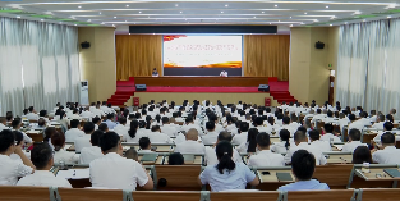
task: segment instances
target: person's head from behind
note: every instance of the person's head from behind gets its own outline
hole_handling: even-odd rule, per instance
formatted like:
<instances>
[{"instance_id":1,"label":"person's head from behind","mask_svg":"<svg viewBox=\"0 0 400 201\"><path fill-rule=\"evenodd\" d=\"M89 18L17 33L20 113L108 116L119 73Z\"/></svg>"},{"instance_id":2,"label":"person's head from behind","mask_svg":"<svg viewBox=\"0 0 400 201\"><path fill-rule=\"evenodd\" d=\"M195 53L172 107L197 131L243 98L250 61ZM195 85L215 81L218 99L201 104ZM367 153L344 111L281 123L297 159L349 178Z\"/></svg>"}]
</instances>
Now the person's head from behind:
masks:
<instances>
[{"instance_id":1,"label":"person's head from behind","mask_svg":"<svg viewBox=\"0 0 400 201\"><path fill-rule=\"evenodd\" d=\"M289 143L290 137L290 131L287 129L281 129L279 135L280 133L280 140L283 142L285 142L285 146L286 150L289 150L290 142Z\"/></svg>"},{"instance_id":2,"label":"person's head from behind","mask_svg":"<svg viewBox=\"0 0 400 201\"><path fill-rule=\"evenodd\" d=\"M330 110L327 111L327 116L328 118L332 118L333 116L333 112Z\"/></svg>"},{"instance_id":3,"label":"person's head from behind","mask_svg":"<svg viewBox=\"0 0 400 201\"><path fill-rule=\"evenodd\" d=\"M193 123L193 117L189 117L185 120L187 120L187 123Z\"/></svg>"},{"instance_id":4,"label":"person's head from behind","mask_svg":"<svg viewBox=\"0 0 400 201\"><path fill-rule=\"evenodd\" d=\"M231 134L229 132L223 131L221 132L220 132L218 137L217 142L218 143L222 141L224 141L231 142L232 138Z\"/></svg>"},{"instance_id":5,"label":"person's head from behind","mask_svg":"<svg viewBox=\"0 0 400 201\"><path fill-rule=\"evenodd\" d=\"M284 117L282 121L283 121L283 124L290 124L290 118L288 117Z\"/></svg>"},{"instance_id":6,"label":"person's head from behind","mask_svg":"<svg viewBox=\"0 0 400 201\"><path fill-rule=\"evenodd\" d=\"M161 132L161 128L160 125L154 125L151 127L151 131L154 132Z\"/></svg>"},{"instance_id":7,"label":"person's head from behind","mask_svg":"<svg viewBox=\"0 0 400 201\"><path fill-rule=\"evenodd\" d=\"M317 114L322 114L322 110L321 109L317 109Z\"/></svg>"},{"instance_id":8,"label":"person's head from behind","mask_svg":"<svg viewBox=\"0 0 400 201\"><path fill-rule=\"evenodd\" d=\"M54 162L52 154L52 149L48 142L43 142L34 145L32 150L31 153L31 160L33 164L36 168L38 170L50 170Z\"/></svg>"},{"instance_id":9,"label":"person's head from behind","mask_svg":"<svg viewBox=\"0 0 400 201\"><path fill-rule=\"evenodd\" d=\"M9 155L13 153L14 153L14 151L15 141L13 132L12 132L8 130L2 130L4 131L0 132L0 154L3 155Z\"/></svg>"},{"instance_id":10,"label":"person's head from behind","mask_svg":"<svg viewBox=\"0 0 400 201\"><path fill-rule=\"evenodd\" d=\"M385 122L384 125L384 131L388 131L388 132L392 131L393 127L394 127L392 123L390 122Z\"/></svg>"},{"instance_id":11,"label":"person's head from behind","mask_svg":"<svg viewBox=\"0 0 400 201\"><path fill-rule=\"evenodd\" d=\"M27 115L28 113L28 109L24 109L23 112L24 115Z\"/></svg>"},{"instance_id":12,"label":"person's head from behind","mask_svg":"<svg viewBox=\"0 0 400 201\"><path fill-rule=\"evenodd\" d=\"M20 119L19 118L15 118L12 122L12 125L13 129L19 129L20 127Z\"/></svg>"},{"instance_id":13,"label":"person's head from behind","mask_svg":"<svg viewBox=\"0 0 400 201\"><path fill-rule=\"evenodd\" d=\"M313 175L316 163L313 154L305 150L299 150L294 152L293 156L291 158L291 163L292 171L297 181L307 181L311 180Z\"/></svg>"},{"instance_id":14,"label":"person's head from behind","mask_svg":"<svg viewBox=\"0 0 400 201\"><path fill-rule=\"evenodd\" d=\"M355 128L351 129L349 131L349 141L360 141L361 134L359 130Z\"/></svg>"},{"instance_id":15,"label":"person's head from behind","mask_svg":"<svg viewBox=\"0 0 400 201\"><path fill-rule=\"evenodd\" d=\"M106 132L108 133L104 133L100 138L100 145L101 149L104 154L109 154L110 152L114 152L120 155L124 154L123 153L123 150L121 145L120 142L120 138L118 134L114 132Z\"/></svg>"},{"instance_id":16,"label":"person's head from behind","mask_svg":"<svg viewBox=\"0 0 400 201\"><path fill-rule=\"evenodd\" d=\"M269 134L268 134L265 132L260 132L262 133L258 133L257 138L257 149L260 151L265 150L269 150L270 148L271 143Z\"/></svg>"},{"instance_id":17,"label":"person's head from behind","mask_svg":"<svg viewBox=\"0 0 400 201\"><path fill-rule=\"evenodd\" d=\"M355 121L356 117L355 118L355 114L350 114L349 117L350 122L351 121Z\"/></svg>"},{"instance_id":18,"label":"person's head from behind","mask_svg":"<svg viewBox=\"0 0 400 201\"><path fill-rule=\"evenodd\" d=\"M150 138L146 137L143 137L139 139L139 145L142 151L143 150L151 150L151 143Z\"/></svg>"},{"instance_id":19,"label":"person's head from behind","mask_svg":"<svg viewBox=\"0 0 400 201\"><path fill-rule=\"evenodd\" d=\"M147 110L143 109L142 111L142 115L147 115Z\"/></svg>"},{"instance_id":20,"label":"person's head from behind","mask_svg":"<svg viewBox=\"0 0 400 201\"><path fill-rule=\"evenodd\" d=\"M106 123L102 123L98 126L98 130L102 131L103 132L109 132L109 128L108 128Z\"/></svg>"},{"instance_id":21,"label":"person's head from behind","mask_svg":"<svg viewBox=\"0 0 400 201\"><path fill-rule=\"evenodd\" d=\"M383 148L387 146L395 146L395 134L388 132L384 133L383 133L381 137L381 141L382 145Z\"/></svg>"},{"instance_id":22,"label":"person's head from behind","mask_svg":"<svg viewBox=\"0 0 400 201\"><path fill-rule=\"evenodd\" d=\"M41 110L40 112L40 116L41 118L45 118L47 114L47 111L45 110Z\"/></svg>"},{"instance_id":23,"label":"person's head from behind","mask_svg":"<svg viewBox=\"0 0 400 201\"><path fill-rule=\"evenodd\" d=\"M71 128L78 128L79 124L79 120L77 119L72 119L71 121L70 119L70 124Z\"/></svg>"},{"instance_id":24,"label":"person's head from behind","mask_svg":"<svg viewBox=\"0 0 400 201\"><path fill-rule=\"evenodd\" d=\"M319 133L317 129L313 129L313 130L309 132L309 136L311 139L311 141L318 141L319 139Z\"/></svg>"},{"instance_id":25,"label":"person's head from behind","mask_svg":"<svg viewBox=\"0 0 400 201\"><path fill-rule=\"evenodd\" d=\"M163 126L165 124L169 124L169 118L168 117L164 117L161 119Z\"/></svg>"},{"instance_id":26,"label":"person's head from behind","mask_svg":"<svg viewBox=\"0 0 400 201\"><path fill-rule=\"evenodd\" d=\"M261 117L257 117L255 120L256 125L258 126L262 126L263 124L263 118Z\"/></svg>"},{"instance_id":27,"label":"person's head from behind","mask_svg":"<svg viewBox=\"0 0 400 201\"><path fill-rule=\"evenodd\" d=\"M42 118L38 119L38 123L37 121L38 127L45 127L46 123L46 120Z\"/></svg>"},{"instance_id":28,"label":"person's head from behind","mask_svg":"<svg viewBox=\"0 0 400 201\"><path fill-rule=\"evenodd\" d=\"M215 114L211 114L209 119L212 123L213 122L217 123L217 116Z\"/></svg>"},{"instance_id":29,"label":"person's head from behind","mask_svg":"<svg viewBox=\"0 0 400 201\"><path fill-rule=\"evenodd\" d=\"M359 146L354 150L353 159L353 164L360 164L367 163L372 164L372 156L370 151L367 146Z\"/></svg>"},{"instance_id":30,"label":"person's head from behind","mask_svg":"<svg viewBox=\"0 0 400 201\"><path fill-rule=\"evenodd\" d=\"M245 122L241 122L239 128L240 132L248 132L249 128L249 123Z\"/></svg>"},{"instance_id":31,"label":"person's head from behind","mask_svg":"<svg viewBox=\"0 0 400 201\"><path fill-rule=\"evenodd\" d=\"M100 139L104 134L104 132L100 131L96 131L92 133L91 136L91 142L92 146L95 146L100 147Z\"/></svg>"},{"instance_id":32,"label":"person's head from behind","mask_svg":"<svg viewBox=\"0 0 400 201\"><path fill-rule=\"evenodd\" d=\"M23 135L22 133L18 131L15 131L13 132L15 144L17 146L22 146L23 144Z\"/></svg>"},{"instance_id":33,"label":"person's head from behind","mask_svg":"<svg viewBox=\"0 0 400 201\"><path fill-rule=\"evenodd\" d=\"M128 160L129 159L133 160L138 161L138 152L133 148L131 148L124 153L124 158L125 156Z\"/></svg>"},{"instance_id":34,"label":"person's head from behind","mask_svg":"<svg viewBox=\"0 0 400 201\"><path fill-rule=\"evenodd\" d=\"M55 152L56 151L60 151L65 145L65 137L64 133L56 132L55 132L51 138L51 142L54 147Z\"/></svg>"},{"instance_id":35,"label":"person's head from behind","mask_svg":"<svg viewBox=\"0 0 400 201\"><path fill-rule=\"evenodd\" d=\"M94 132L95 126L92 122L86 122L83 127L83 129L84 133L88 134L92 134Z\"/></svg>"},{"instance_id":36,"label":"person's head from behind","mask_svg":"<svg viewBox=\"0 0 400 201\"><path fill-rule=\"evenodd\" d=\"M183 155L182 155L179 153L174 153L169 156L168 164L171 165L183 165L184 163L184 159Z\"/></svg>"},{"instance_id":37,"label":"person's head from behind","mask_svg":"<svg viewBox=\"0 0 400 201\"><path fill-rule=\"evenodd\" d=\"M127 123L127 119L124 117L120 117L118 120L119 124L124 125Z\"/></svg>"},{"instance_id":38,"label":"person's head from behind","mask_svg":"<svg viewBox=\"0 0 400 201\"><path fill-rule=\"evenodd\" d=\"M114 115L112 114L107 114L106 116L107 120L113 120L114 119Z\"/></svg>"},{"instance_id":39,"label":"person's head from behind","mask_svg":"<svg viewBox=\"0 0 400 201\"><path fill-rule=\"evenodd\" d=\"M333 132L333 128L332 124L328 123L326 123L324 127L325 128L325 132L328 133L332 133Z\"/></svg>"},{"instance_id":40,"label":"person's head from behind","mask_svg":"<svg viewBox=\"0 0 400 201\"><path fill-rule=\"evenodd\" d=\"M272 117L268 117L267 120L268 124L273 125L274 123L274 118Z\"/></svg>"},{"instance_id":41,"label":"person's head from behind","mask_svg":"<svg viewBox=\"0 0 400 201\"><path fill-rule=\"evenodd\" d=\"M300 131L296 131L294 134L294 140L296 144L299 144L301 142L307 142L308 140L305 133Z\"/></svg>"},{"instance_id":42,"label":"person's head from behind","mask_svg":"<svg viewBox=\"0 0 400 201\"><path fill-rule=\"evenodd\" d=\"M99 125L101 123L100 118L93 118L92 121L92 123Z\"/></svg>"},{"instance_id":43,"label":"person's head from behind","mask_svg":"<svg viewBox=\"0 0 400 201\"><path fill-rule=\"evenodd\" d=\"M193 128L191 128L186 134L186 140L189 141L197 141L198 139L198 133L197 129Z\"/></svg>"},{"instance_id":44,"label":"person's head from behind","mask_svg":"<svg viewBox=\"0 0 400 201\"><path fill-rule=\"evenodd\" d=\"M208 132L212 132L216 130L215 129L216 126L214 122L207 122L206 124L206 128Z\"/></svg>"},{"instance_id":45,"label":"person's head from behind","mask_svg":"<svg viewBox=\"0 0 400 201\"><path fill-rule=\"evenodd\" d=\"M233 147L230 142L224 141L222 141L218 143L215 150L216 150L216 154L218 161L219 159L219 164L216 165L216 169L218 170L220 174L224 174L225 170L229 172L235 169L235 163L232 159L233 155Z\"/></svg>"}]
</instances>

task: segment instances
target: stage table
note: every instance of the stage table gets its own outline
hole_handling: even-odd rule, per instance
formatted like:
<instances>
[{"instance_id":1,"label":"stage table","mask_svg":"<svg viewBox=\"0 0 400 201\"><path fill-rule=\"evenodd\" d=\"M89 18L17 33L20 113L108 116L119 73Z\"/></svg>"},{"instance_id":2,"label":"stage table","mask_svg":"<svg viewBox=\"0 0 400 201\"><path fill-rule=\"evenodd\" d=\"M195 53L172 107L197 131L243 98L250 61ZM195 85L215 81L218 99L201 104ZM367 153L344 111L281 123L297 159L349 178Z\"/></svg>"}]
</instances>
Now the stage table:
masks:
<instances>
[{"instance_id":1,"label":"stage table","mask_svg":"<svg viewBox=\"0 0 400 201\"><path fill-rule=\"evenodd\" d=\"M268 84L268 77L134 77L134 84L145 84L149 87L155 86L159 86L168 87L166 86L175 87L257 87L261 84Z\"/></svg>"}]
</instances>

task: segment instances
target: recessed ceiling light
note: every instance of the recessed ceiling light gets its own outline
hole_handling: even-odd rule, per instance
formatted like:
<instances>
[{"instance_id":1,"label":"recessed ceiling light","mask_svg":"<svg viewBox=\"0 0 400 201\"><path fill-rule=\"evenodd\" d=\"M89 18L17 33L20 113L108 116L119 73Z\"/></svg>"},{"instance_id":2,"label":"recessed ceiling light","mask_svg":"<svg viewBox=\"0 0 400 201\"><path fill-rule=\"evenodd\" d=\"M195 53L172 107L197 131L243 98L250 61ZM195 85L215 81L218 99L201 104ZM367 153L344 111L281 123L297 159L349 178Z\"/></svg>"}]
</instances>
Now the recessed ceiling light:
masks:
<instances>
[{"instance_id":1,"label":"recessed ceiling light","mask_svg":"<svg viewBox=\"0 0 400 201\"><path fill-rule=\"evenodd\" d=\"M271 23L270 23L268 24L273 24Z\"/></svg>"},{"instance_id":2,"label":"recessed ceiling light","mask_svg":"<svg viewBox=\"0 0 400 201\"><path fill-rule=\"evenodd\" d=\"M290 19L292 18L291 16Z\"/></svg>"},{"instance_id":3,"label":"recessed ceiling light","mask_svg":"<svg viewBox=\"0 0 400 201\"><path fill-rule=\"evenodd\" d=\"M100 11L99 14L102 14Z\"/></svg>"},{"instance_id":4,"label":"recessed ceiling light","mask_svg":"<svg viewBox=\"0 0 400 201\"><path fill-rule=\"evenodd\" d=\"M290 27L293 27L293 24L290 24Z\"/></svg>"},{"instance_id":5,"label":"recessed ceiling light","mask_svg":"<svg viewBox=\"0 0 400 201\"><path fill-rule=\"evenodd\" d=\"M184 12L179 12L182 14Z\"/></svg>"},{"instance_id":6,"label":"recessed ceiling light","mask_svg":"<svg viewBox=\"0 0 400 201\"><path fill-rule=\"evenodd\" d=\"M175 6L179 6L179 4L175 4Z\"/></svg>"},{"instance_id":7,"label":"recessed ceiling light","mask_svg":"<svg viewBox=\"0 0 400 201\"><path fill-rule=\"evenodd\" d=\"M142 12L139 12L140 15Z\"/></svg>"},{"instance_id":8,"label":"recessed ceiling light","mask_svg":"<svg viewBox=\"0 0 400 201\"><path fill-rule=\"evenodd\" d=\"M332 24L329 25L332 26Z\"/></svg>"},{"instance_id":9,"label":"recessed ceiling light","mask_svg":"<svg viewBox=\"0 0 400 201\"><path fill-rule=\"evenodd\" d=\"M252 33L249 34L252 35Z\"/></svg>"},{"instance_id":10,"label":"recessed ceiling light","mask_svg":"<svg viewBox=\"0 0 400 201\"><path fill-rule=\"evenodd\" d=\"M112 27L115 27L115 24L112 24Z\"/></svg>"},{"instance_id":11,"label":"recessed ceiling light","mask_svg":"<svg viewBox=\"0 0 400 201\"><path fill-rule=\"evenodd\" d=\"M114 19L116 18L118 17L114 17Z\"/></svg>"},{"instance_id":12,"label":"recessed ceiling light","mask_svg":"<svg viewBox=\"0 0 400 201\"><path fill-rule=\"evenodd\" d=\"M304 13L306 15L309 13Z\"/></svg>"},{"instance_id":13,"label":"recessed ceiling light","mask_svg":"<svg viewBox=\"0 0 400 201\"><path fill-rule=\"evenodd\" d=\"M125 5L128 7L129 7L129 5Z\"/></svg>"},{"instance_id":14,"label":"recessed ceiling light","mask_svg":"<svg viewBox=\"0 0 400 201\"><path fill-rule=\"evenodd\" d=\"M275 5L276 8L278 5Z\"/></svg>"},{"instance_id":15,"label":"recessed ceiling light","mask_svg":"<svg viewBox=\"0 0 400 201\"><path fill-rule=\"evenodd\" d=\"M327 4L326 8L328 9L329 7Z\"/></svg>"},{"instance_id":16,"label":"recessed ceiling light","mask_svg":"<svg viewBox=\"0 0 400 201\"><path fill-rule=\"evenodd\" d=\"M128 34L131 35L131 33Z\"/></svg>"},{"instance_id":17,"label":"recessed ceiling light","mask_svg":"<svg viewBox=\"0 0 400 201\"><path fill-rule=\"evenodd\" d=\"M221 11L222 14L225 12Z\"/></svg>"},{"instance_id":18,"label":"recessed ceiling light","mask_svg":"<svg viewBox=\"0 0 400 201\"><path fill-rule=\"evenodd\" d=\"M155 33L152 34L155 35Z\"/></svg>"},{"instance_id":19,"label":"recessed ceiling light","mask_svg":"<svg viewBox=\"0 0 400 201\"><path fill-rule=\"evenodd\" d=\"M77 26L77 24L74 24L74 26Z\"/></svg>"},{"instance_id":20,"label":"recessed ceiling light","mask_svg":"<svg viewBox=\"0 0 400 201\"><path fill-rule=\"evenodd\" d=\"M83 7L80 5L77 7L80 9Z\"/></svg>"},{"instance_id":21,"label":"recessed ceiling light","mask_svg":"<svg viewBox=\"0 0 400 201\"><path fill-rule=\"evenodd\" d=\"M261 12L264 14L266 12Z\"/></svg>"},{"instance_id":22,"label":"recessed ceiling light","mask_svg":"<svg viewBox=\"0 0 400 201\"><path fill-rule=\"evenodd\" d=\"M20 17L21 16L17 16L18 20Z\"/></svg>"},{"instance_id":23,"label":"recessed ceiling light","mask_svg":"<svg viewBox=\"0 0 400 201\"><path fill-rule=\"evenodd\" d=\"M391 16L387 16L387 18L391 18Z\"/></svg>"},{"instance_id":24,"label":"recessed ceiling light","mask_svg":"<svg viewBox=\"0 0 400 201\"><path fill-rule=\"evenodd\" d=\"M228 7L230 5L226 4L225 3L225 7Z\"/></svg>"},{"instance_id":25,"label":"recessed ceiling light","mask_svg":"<svg viewBox=\"0 0 400 201\"><path fill-rule=\"evenodd\" d=\"M125 20L125 22L128 22L128 20Z\"/></svg>"},{"instance_id":26,"label":"recessed ceiling light","mask_svg":"<svg viewBox=\"0 0 400 201\"><path fill-rule=\"evenodd\" d=\"M255 18L256 18L256 16L252 17Z\"/></svg>"}]
</instances>

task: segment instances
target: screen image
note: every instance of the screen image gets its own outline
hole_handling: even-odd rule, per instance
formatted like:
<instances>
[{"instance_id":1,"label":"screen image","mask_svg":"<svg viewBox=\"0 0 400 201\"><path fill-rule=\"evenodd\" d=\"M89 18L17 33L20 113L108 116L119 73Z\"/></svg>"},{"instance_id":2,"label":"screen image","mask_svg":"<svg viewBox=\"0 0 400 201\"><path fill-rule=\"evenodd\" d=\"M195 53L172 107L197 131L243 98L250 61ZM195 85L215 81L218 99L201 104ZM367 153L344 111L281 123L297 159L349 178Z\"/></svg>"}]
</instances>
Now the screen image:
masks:
<instances>
[{"instance_id":1,"label":"screen image","mask_svg":"<svg viewBox=\"0 0 400 201\"><path fill-rule=\"evenodd\" d=\"M243 40L242 36L164 36L163 53L163 58L164 68L242 68L243 48Z\"/></svg>"}]
</instances>

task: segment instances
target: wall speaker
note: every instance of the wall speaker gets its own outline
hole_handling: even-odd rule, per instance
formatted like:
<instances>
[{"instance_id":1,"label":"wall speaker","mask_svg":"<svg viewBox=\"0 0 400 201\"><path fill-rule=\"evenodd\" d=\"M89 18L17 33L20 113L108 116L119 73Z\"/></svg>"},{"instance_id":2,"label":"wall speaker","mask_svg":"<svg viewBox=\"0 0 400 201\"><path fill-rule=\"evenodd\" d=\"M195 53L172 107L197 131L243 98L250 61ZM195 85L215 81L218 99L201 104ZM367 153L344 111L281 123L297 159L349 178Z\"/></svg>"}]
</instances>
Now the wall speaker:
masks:
<instances>
[{"instance_id":1,"label":"wall speaker","mask_svg":"<svg viewBox=\"0 0 400 201\"><path fill-rule=\"evenodd\" d=\"M90 44L88 41L85 41L81 43L81 48L84 49L89 49L91 45Z\"/></svg>"},{"instance_id":2,"label":"wall speaker","mask_svg":"<svg viewBox=\"0 0 400 201\"><path fill-rule=\"evenodd\" d=\"M325 44L323 42L319 41L317 41L315 45L315 48L318 49L324 49L325 48Z\"/></svg>"}]
</instances>

